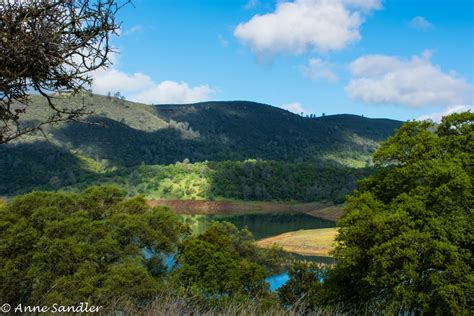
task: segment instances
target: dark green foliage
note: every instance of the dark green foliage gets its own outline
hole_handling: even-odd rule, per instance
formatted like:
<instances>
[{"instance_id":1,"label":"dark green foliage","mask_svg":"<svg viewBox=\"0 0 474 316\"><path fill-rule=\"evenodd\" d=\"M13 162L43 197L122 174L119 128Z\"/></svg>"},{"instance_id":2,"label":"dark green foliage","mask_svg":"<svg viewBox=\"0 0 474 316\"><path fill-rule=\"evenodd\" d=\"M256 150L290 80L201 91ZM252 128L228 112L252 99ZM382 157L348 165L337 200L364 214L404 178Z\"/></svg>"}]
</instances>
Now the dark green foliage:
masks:
<instances>
[{"instance_id":1,"label":"dark green foliage","mask_svg":"<svg viewBox=\"0 0 474 316\"><path fill-rule=\"evenodd\" d=\"M56 100L64 105L80 106L84 101L96 114L88 119L98 124L62 124L46 129L49 143L39 134L25 138L22 142L0 147L0 195L12 195L30 191L34 189L53 190L73 185L84 187L103 178L103 172L109 178L125 176L133 179L134 171L142 165L167 165L182 161L194 162L215 161L243 161L249 159L277 161L273 163L236 163L229 172L224 170L232 184L228 185L217 179L217 194L212 190L196 185L180 198L207 198L219 196L263 200L281 199L308 200L330 199L340 201L345 194L353 188L354 180L366 175L365 171L355 171L347 167L364 167L370 164L370 154L378 147L378 142L391 135L401 122L390 120L369 119L351 115L327 116L323 118L307 119L278 108L251 102L210 102L186 105L161 105L151 106L123 101L115 102L107 97L86 95ZM31 96L32 104L25 116L25 120L47 119L47 104L37 96ZM126 190L132 195L147 190L144 186L127 180ZM234 176L233 172L240 172L243 167L252 169L248 177L241 181ZM319 180L313 182L306 176L301 186L298 180L304 171ZM269 184L268 176L277 178L283 191ZM337 184L326 186L325 178L339 179ZM281 171L287 168L291 171L282 176Z\"/></svg>"},{"instance_id":2,"label":"dark green foliage","mask_svg":"<svg viewBox=\"0 0 474 316\"><path fill-rule=\"evenodd\" d=\"M268 286L264 279L268 274L267 270L261 265L257 263L260 253L253 243L253 239L250 232L246 229L239 231L234 225L225 222L221 223L215 222L201 235L187 239L180 248L177 261L180 265L173 273L178 286L195 293L218 298L225 296L242 295L252 298L265 296L268 292Z\"/></svg>"},{"instance_id":3,"label":"dark green foliage","mask_svg":"<svg viewBox=\"0 0 474 316\"><path fill-rule=\"evenodd\" d=\"M211 200L216 198L271 201L286 201L290 200L310 202L315 201L322 201L338 203L343 202L345 196L355 188L358 181L371 174L373 168L357 168L329 166L324 167L306 163L290 163L274 161L249 160L241 162L237 161L186 163L177 163L173 165L145 165L104 173L83 172L77 168L78 161L73 157L65 155L71 158L70 170L56 173L53 166L53 171L41 167L35 172L37 165L33 163L18 171L21 176L10 181L16 172L8 167L0 177L5 180L3 189L0 193L9 194L19 191L28 191L34 188L40 188L44 190L54 190L64 186L75 190L98 184L111 183L118 185L130 196L143 193L147 198L166 199L206 199ZM37 182L27 183L30 177L36 178ZM54 185L55 178L58 184Z\"/></svg>"},{"instance_id":4,"label":"dark green foliage","mask_svg":"<svg viewBox=\"0 0 474 316\"><path fill-rule=\"evenodd\" d=\"M95 122L107 126L106 130L100 125L69 124L62 128L53 131L54 137L62 143L68 143L90 156L97 156L101 159L106 159L115 165L132 166L142 163L149 164L168 164L188 158L191 162L209 160L217 161L224 160L240 160L256 158L297 162L304 161L319 162L325 154L350 153L366 157L375 150L377 143L392 134L395 128L400 127L400 122L388 120L375 120L352 116L338 116L322 120L315 119L309 120L280 109L266 105L249 102L211 102L187 105L159 105L154 107L157 116L167 121L167 126L153 131L147 131L134 128L107 117L99 116L92 118Z\"/></svg>"},{"instance_id":5,"label":"dark green foliage","mask_svg":"<svg viewBox=\"0 0 474 316\"><path fill-rule=\"evenodd\" d=\"M265 277L281 263L278 257L281 253L279 249L265 250L256 247L251 233L246 229L240 230L230 223L213 223L202 235L190 237L188 227L182 224L175 214L166 208L149 208L142 196L126 200L124 192L113 186L92 187L80 193L62 193L36 192L18 196L12 201L0 204L0 300L15 306L19 304L49 306L53 304L74 305L85 301L95 305L103 305L107 311L149 308L152 302L161 296L174 296L178 299L192 299L197 308L225 308L239 304L252 304L260 309L267 309L277 302L269 292ZM177 264L170 273L163 260L166 254L176 254Z\"/></svg>"},{"instance_id":6,"label":"dark green foliage","mask_svg":"<svg viewBox=\"0 0 474 316\"><path fill-rule=\"evenodd\" d=\"M231 102L208 102L185 105L156 105L155 109L159 116L170 122L183 122L191 129L199 134L199 140L209 142L210 147L216 140L220 147L224 146L224 151L216 150L226 156L220 158L203 156L196 159L193 155L187 156L191 161L202 160L240 160L254 158L289 161L318 161L325 153L340 152L356 152L362 154L368 154L376 148L376 142L384 139L392 134L395 128L400 127L400 122L391 120L373 120L351 115L340 115L317 119L307 119L284 110L264 104L241 101ZM356 135L361 138L359 142L354 139Z\"/></svg>"},{"instance_id":7,"label":"dark green foliage","mask_svg":"<svg viewBox=\"0 0 474 316\"><path fill-rule=\"evenodd\" d=\"M295 262L289 269L288 273L290 278L289 281L278 290L278 294L280 302L283 306L289 307L292 306L300 312L302 313L316 310L322 305L320 298L322 296L323 286L323 280L327 274L326 269L319 265L308 262Z\"/></svg>"},{"instance_id":8,"label":"dark green foliage","mask_svg":"<svg viewBox=\"0 0 474 316\"><path fill-rule=\"evenodd\" d=\"M334 300L354 305L368 302L382 309L414 311L431 315L472 315L474 283L472 257L474 230L473 162L474 158L474 113L467 113L446 116L438 126L429 121L407 123L377 151L374 159L377 165L387 166L363 182L360 188L348 201L346 214L339 223L338 245L334 254L338 262L327 283Z\"/></svg>"},{"instance_id":9,"label":"dark green foliage","mask_svg":"<svg viewBox=\"0 0 474 316\"><path fill-rule=\"evenodd\" d=\"M75 174L80 174L85 175L91 173L81 169L80 161L67 150L44 141L40 141L32 144L0 145L0 194L8 195L17 194L30 191L34 188L46 188L52 190L75 184L77 180Z\"/></svg>"},{"instance_id":10,"label":"dark green foliage","mask_svg":"<svg viewBox=\"0 0 474 316\"><path fill-rule=\"evenodd\" d=\"M216 171L212 174L211 191L216 196L245 200L293 200L310 202L311 201L331 201L337 203L342 203L345 196L355 188L357 181L371 174L371 168L356 169L342 166L336 167L327 166L323 167L306 163L290 163L274 161L254 161L236 162L229 161L218 163L209 163L210 168Z\"/></svg>"},{"instance_id":11,"label":"dark green foliage","mask_svg":"<svg viewBox=\"0 0 474 316\"><path fill-rule=\"evenodd\" d=\"M118 298L122 302L140 303L152 299L163 285L160 277L166 272L162 261L164 254L175 251L177 245L187 234L187 229L180 222L176 215L166 208L151 208L146 205L142 197L126 200L122 191L113 187L94 187L80 193L55 193L37 192L19 196L0 209L0 300L15 305L20 303L25 305L72 304L83 301L107 305ZM143 248L148 249L152 255L150 259L144 259ZM147 261L154 261L154 271L149 271Z\"/></svg>"}]
</instances>

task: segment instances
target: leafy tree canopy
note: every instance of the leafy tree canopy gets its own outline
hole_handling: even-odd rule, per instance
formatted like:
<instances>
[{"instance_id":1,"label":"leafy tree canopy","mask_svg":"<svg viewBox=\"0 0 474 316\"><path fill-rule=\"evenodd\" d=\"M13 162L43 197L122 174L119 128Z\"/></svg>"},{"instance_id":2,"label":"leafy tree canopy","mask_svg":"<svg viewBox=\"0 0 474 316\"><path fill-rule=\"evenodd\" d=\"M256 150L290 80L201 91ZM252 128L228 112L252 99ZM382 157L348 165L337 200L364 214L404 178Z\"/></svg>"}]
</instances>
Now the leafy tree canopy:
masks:
<instances>
[{"instance_id":1,"label":"leafy tree canopy","mask_svg":"<svg viewBox=\"0 0 474 316\"><path fill-rule=\"evenodd\" d=\"M327 283L334 299L354 305L369 302L385 309L408 310L429 314L450 315L466 315L472 310L474 277L472 269L473 229L473 209L474 113L466 112L445 117L439 125L429 121L405 123L397 133L383 144L374 156L375 163L382 168L373 176L366 179L348 201L345 217L341 220L337 246L334 254L338 262Z\"/></svg>"},{"instance_id":2,"label":"leafy tree canopy","mask_svg":"<svg viewBox=\"0 0 474 316\"><path fill-rule=\"evenodd\" d=\"M265 296L268 291L268 284L264 281L268 273L263 266L257 263L258 257L258 252L250 232L245 229L239 230L233 225L226 222L220 223L214 222L203 234L186 240L180 249L178 256L179 267L174 273L174 278L179 286L196 293L219 298L224 296L239 295L248 297Z\"/></svg>"},{"instance_id":3,"label":"leafy tree canopy","mask_svg":"<svg viewBox=\"0 0 474 316\"><path fill-rule=\"evenodd\" d=\"M164 254L176 251L176 246L188 233L187 228L181 224L176 215L165 207L149 208L141 196L126 200L122 191L113 187L93 187L81 193L57 193L35 192L17 197L5 206L0 208L0 300L14 305L21 304L27 305L72 304L83 301L109 306L115 300L119 300L123 303L139 303L153 298L162 285L161 278L165 274ZM144 247L152 254L150 258L144 258ZM153 262L153 269L149 268L149 262Z\"/></svg>"},{"instance_id":4,"label":"leafy tree canopy","mask_svg":"<svg viewBox=\"0 0 474 316\"><path fill-rule=\"evenodd\" d=\"M286 307L291 306L300 312L305 312L317 310L321 303L318 297L322 296L323 285L323 281L327 273L327 269L322 268L320 265L309 262L297 262L290 266L288 273L289 275L289 281L278 290L279 299L281 304Z\"/></svg>"}]
</instances>

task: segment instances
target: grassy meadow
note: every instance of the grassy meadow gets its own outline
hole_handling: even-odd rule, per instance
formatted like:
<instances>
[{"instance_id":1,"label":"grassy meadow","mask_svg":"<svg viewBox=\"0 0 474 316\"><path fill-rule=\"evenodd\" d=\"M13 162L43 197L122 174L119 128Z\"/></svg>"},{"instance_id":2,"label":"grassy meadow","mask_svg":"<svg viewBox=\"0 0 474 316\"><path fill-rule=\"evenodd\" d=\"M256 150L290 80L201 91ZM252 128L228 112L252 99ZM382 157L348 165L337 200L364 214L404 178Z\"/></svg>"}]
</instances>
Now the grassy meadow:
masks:
<instances>
[{"instance_id":1,"label":"grassy meadow","mask_svg":"<svg viewBox=\"0 0 474 316\"><path fill-rule=\"evenodd\" d=\"M283 250L301 255L320 256L330 256L330 252L334 249L334 244L337 233L337 228L325 228L321 229L301 230L285 233L275 236L259 240L256 242L259 247L267 248L271 248L275 246L281 247Z\"/></svg>"}]
</instances>

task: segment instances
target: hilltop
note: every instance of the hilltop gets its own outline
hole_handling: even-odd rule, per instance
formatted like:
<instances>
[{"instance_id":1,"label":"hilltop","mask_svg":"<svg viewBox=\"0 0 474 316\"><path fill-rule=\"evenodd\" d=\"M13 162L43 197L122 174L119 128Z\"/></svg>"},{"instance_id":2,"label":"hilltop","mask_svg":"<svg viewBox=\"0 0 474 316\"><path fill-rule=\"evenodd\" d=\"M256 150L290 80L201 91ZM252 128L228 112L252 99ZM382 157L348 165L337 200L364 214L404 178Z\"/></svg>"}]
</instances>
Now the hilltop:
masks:
<instances>
[{"instance_id":1,"label":"hilltop","mask_svg":"<svg viewBox=\"0 0 474 316\"><path fill-rule=\"evenodd\" d=\"M400 121L385 119L373 119L352 115L336 115L309 119L270 105L244 101L212 102L178 105L147 105L95 95L87 95L57 100L69 106L87 104L95 114L87 119L99 125L90 125L74 123L58 125L47 130L50 142L73 149L77 149L89 156L107 160L113 165L130 166L142 163L149 164L155 163L168 164L188 158L191 162L209 160L216 161L254 159L258 158L296 162L307 161L318 161L332 155L365 159L374 151L378 143L390 135L401 125ZM34 106L29 109L27 114L31 116L46 116L45 102L40 96L33 96Z\"/></svg>"}]
</instances>

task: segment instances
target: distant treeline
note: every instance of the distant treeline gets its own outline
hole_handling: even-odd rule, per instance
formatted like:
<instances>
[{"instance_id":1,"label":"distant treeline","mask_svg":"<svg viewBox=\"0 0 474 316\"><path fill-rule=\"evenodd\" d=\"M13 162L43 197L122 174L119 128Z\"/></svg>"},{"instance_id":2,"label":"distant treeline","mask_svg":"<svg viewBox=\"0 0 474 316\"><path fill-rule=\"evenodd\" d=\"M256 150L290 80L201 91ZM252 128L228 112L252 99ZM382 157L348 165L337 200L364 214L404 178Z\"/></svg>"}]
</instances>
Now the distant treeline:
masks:
<instances>
[{"instance_id":1,"label":"distant treeline","mask_svg":"<svg viewBox=\"0 0 474 316\"><path fill-rule=\"evenodd\" d=\"M242 162L227 161L216 163L210 163L209 167L214 170L212 192L216 196L220 196L245 200L293 200L310 202L311 201L323 201L328 200L338 203L343 202L345 196L355 189L357 181L371 174L371 168L357 168L326 166L328 167L317 166L307 163L291 163L272 161L246 161Z\"/></svg>"},{"instance_id":2,"label":"distant treeline","mask_svg":"<svg viewBox=\"0 0 474 316\"><path fill-rule=\"evenodd\" d=\"M296 163L256 160L190 163L186 161L168 165L144 165L105 172L91 172L76 168L67 168L68 164L73 165L75 159L66 159L70 156L52 156L50 167L62 171L57 175L49 173L48 169L41 166L35 171L35 164L28 162L25 168L17 168L21 173L16 175L7 167L2 177L9 179L0 185L0 194L7 195L39 189L44 190L54 190L65 188L74 190L97 184L112 183L119 185L130 195L143 194L149 198L164 199L197 199L202 200L227 199L277 201L331 201L337 203L343 202L345 196L355 188L357 181L371 174L372 168L358 168L313 165L309 163ZM61 163L54 164L55 159ZM21 191L16 190L23 187ZM28 161L28 157L23 158Z\"/></svg>"},{"instance_id":3,"label":"distant treeline","mask_svg":"<svg viewBox=\"0 0 474 316\"><path fill-rule=\"evenodd\" d=\"M292 200L309 202L314 201L331 201L337 203L343 202L345 196L355 189L357 181L369 175L371 171L369 168L359 169L344 167L320 167L305 163L301 164L272 161L248 160L243 162L236 161L189 163L184 162L166 166L142 166L118 172L112 178L108 176L91 180L101 183L107 182L120 183L130 195L143 194L150 197L164 199L201 199L212 200L220 198L246 200L260 200L269 201L273 200L286 201ZM97 184L86 182L86 185Z\"/></svg>"}]
</instances>

